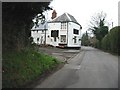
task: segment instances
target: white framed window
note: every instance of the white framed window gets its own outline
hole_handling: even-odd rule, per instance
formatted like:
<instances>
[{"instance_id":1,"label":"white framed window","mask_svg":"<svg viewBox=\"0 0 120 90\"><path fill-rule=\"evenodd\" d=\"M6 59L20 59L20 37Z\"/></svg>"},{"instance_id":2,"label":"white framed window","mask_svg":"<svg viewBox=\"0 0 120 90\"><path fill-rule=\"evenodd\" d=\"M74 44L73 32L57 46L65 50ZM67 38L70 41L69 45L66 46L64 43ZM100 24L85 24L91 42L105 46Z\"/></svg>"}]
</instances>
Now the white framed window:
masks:
<instances>
[{"instance_id":1,"label":"white framed window","mask_svg":"<svg viewBox=\"0 0 120 90\"><path fill-rule=\"evenodd\" d=\"M65 22L61 22L61 29L66 29L67 27L67 23Z\"/></svg>"},{"instance_id":2,"label":"white framed window","mask_svg":"<svg viewBox=\"0 0 120 90\"><path fill-rule=\"evenodd\" d=\"M60 35L61 39L60 38L61 43L65 43L66 41L66 35Z\"/></svg>"}]
</instances>

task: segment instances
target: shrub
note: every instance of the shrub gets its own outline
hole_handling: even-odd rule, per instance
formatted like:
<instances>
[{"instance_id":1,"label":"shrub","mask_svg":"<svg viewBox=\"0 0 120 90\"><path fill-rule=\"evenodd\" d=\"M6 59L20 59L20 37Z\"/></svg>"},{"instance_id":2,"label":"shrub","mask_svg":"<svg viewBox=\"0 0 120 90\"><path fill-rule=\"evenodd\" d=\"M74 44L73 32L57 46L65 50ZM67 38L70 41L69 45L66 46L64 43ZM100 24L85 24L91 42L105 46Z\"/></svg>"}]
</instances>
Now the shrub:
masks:
<instances>
[{"instance_id":1,"label":"shrub","mask_svg":"<svg viewBox=\"0 0 120 90\"><path fill-rule=\"evenodd\" d=\"M119 43L120 37L120 26L115 26L117 27L112 28L108 34L102 39L102 44L101 42L102 46L101 44L103 50L105 50L109 51L113 53L118 53L119 55L120 51L120 41Z\"/></svg>"},{"instance_id":2,"label":"shrub","mask_svg":"<svg viewBox=\"0 0 120 90\"><path fill-rule=\"evenodd\" d=\"M60 62L57 61L56 58L55 58L51 56L46 55L42 53L40 53L32 49L25 49L27 50L23 50L20 52L15 52L17 51L5 53L3 56L2 67L2 72L3 70L2 77L2 87L5 88L9 88L20 87L28 83L37 78L46 71L52 70L53 68L57 67L57 66Z\"/></svg>"},{"instance_id":3,"label":"shrub","mask_svg":"<svg viewBox=\"0 0 120 90\"><path fill-rule=\"evenodd\" d=\"M109 34L110 36L110 46L111 52L118 53L118 47L119 47L118 43L118 39L120 36L120 35L119 31L120 27L115 27L111 29Z\"/></svg>"},{"instance_id":4,"label":"shrub","mask_svg":"<svg viewBox=\"0 0 120 90\"><path fill-rule=\"evenodd\" d=\"M110 39L109 35L106 35L102 40L101 44L103 44L101 46L103 50L110 50Z\"/></svg>"},{"instance_id":5,"label":"shrub","mask_svg":"<svg viewBox=\"0 0 120 90\"><path fill-rule=\"evenodd\" d=\"M100 45L101 47L100 42L99 40L96 40L95 44L95 48L99 48L100 50Z\"/></svg>"}]
</instances>

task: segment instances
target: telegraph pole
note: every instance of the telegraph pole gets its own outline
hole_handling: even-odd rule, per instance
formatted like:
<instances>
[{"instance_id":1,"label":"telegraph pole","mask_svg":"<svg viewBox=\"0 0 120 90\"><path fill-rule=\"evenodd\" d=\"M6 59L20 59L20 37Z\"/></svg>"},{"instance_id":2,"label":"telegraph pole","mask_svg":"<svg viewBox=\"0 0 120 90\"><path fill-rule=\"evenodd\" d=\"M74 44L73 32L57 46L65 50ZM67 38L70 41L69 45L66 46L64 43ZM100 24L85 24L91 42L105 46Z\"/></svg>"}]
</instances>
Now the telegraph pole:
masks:
<instances>
[{"instance_id":1,"label":"telegraph pole","mask_svg":"<svg viewBox=\"0 0 120 90\"><path fill-rule=\"evenodd\" d=\"M112 23L112 29L113 27L113 21Z\"/></svg>"}]
</instances>

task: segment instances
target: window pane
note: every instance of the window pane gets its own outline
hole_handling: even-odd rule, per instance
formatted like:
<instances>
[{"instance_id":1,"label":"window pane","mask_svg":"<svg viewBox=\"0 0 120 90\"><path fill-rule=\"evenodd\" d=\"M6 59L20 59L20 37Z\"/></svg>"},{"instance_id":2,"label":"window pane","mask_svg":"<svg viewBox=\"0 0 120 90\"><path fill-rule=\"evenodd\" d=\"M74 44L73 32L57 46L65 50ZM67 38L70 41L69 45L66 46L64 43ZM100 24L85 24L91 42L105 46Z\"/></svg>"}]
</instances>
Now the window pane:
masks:
<instances>
[{"instance_id":1,"label":"window pane","mask_svg":"<svg viewBox=\"0 0 120 90\"><path fill-rule=\"evenodd\" d=\"M66 29L66 24L67 23L63 22L61 24L61 29Z\"/></svg>"},{"instance_id":2,"label":"window pane","mask_svg":"<svg viewBox=\"0 0 120 90\"><path fill-rule=\"evenodd\" d=\"M73 34L79 34L79 30L75 29L73 29Z\"/></svg>"},{"instance_id":3,"label":"window pane","mask_svg":"<svg viewBox=\"0 0 120 90\"><path fill-rule=\"evenodd\" d=\"M66 42L66 35L61 35L61 42Z\"/></svg>"},{"instance_id":4,"label":"window pane","mask_svg":"<svg viewBox=\"0 0 120 90\"><path fill-rule=\"evenodd\" d=\"M51 37L58 37L59 33L59 30L52 30L51 33Z\"/></svg>"}]
</instances>

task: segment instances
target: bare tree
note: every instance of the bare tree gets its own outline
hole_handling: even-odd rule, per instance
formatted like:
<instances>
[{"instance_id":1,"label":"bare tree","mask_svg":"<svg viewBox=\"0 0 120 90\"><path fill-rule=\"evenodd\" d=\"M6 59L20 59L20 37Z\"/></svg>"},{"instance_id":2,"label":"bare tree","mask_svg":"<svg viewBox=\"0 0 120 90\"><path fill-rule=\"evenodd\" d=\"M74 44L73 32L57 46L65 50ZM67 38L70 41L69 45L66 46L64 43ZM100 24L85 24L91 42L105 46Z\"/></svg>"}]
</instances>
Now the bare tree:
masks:
<instances>
[{"instance_id":1,"label":"bare tree","mask_svg":"<svg viewBox=\"0 0 120 90\"><path fill-rule=\"evenodd\" d=\"M105 15L107 14L102 11L101 12L96 14L96 16L92 16L89 27L90 27L89 30L94 30L96 26L97 27L100 27L100 23L102 20L103 24L103 27L107 21L105 19L107 15Z\"/></svg>"},{"instance_id":2,"label":"bare tree","mask_svg":"<svg viewBox=\"0 0 120 90\"><path fill-rule=\"evenodd\" d=\"M97 15L92 17L90 23L88 31L92 31L92 32L96 37L100 42L104 36L108 33L108 26L105 26L106 22L107 24L106 17L106 13L103 13L103 11L99 13L97 13Z\"/></svg>"}]
</instances>

